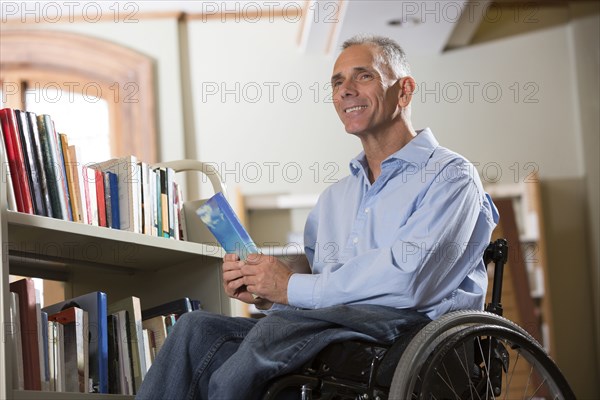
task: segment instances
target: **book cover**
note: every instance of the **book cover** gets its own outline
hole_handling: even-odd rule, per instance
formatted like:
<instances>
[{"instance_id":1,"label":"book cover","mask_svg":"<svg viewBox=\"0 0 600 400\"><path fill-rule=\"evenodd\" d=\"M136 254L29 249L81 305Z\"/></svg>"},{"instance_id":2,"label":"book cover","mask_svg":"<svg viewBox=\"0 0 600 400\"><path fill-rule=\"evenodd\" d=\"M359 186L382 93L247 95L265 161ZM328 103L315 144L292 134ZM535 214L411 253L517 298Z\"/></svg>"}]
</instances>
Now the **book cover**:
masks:
<instances>
[{"instance_id":1,"label":"book cover","mask_svg":"<svg viewBox=\"0 0 600 400\"><path fill-rule=\"evenodd\" d=\"M50 314L55 314L66 308L75 307L81 308L88 313L89 336L89 375L92 382L93 392L108 393L108 349L107 326L107 298L105 293L98 291L79 296L44 308L44 310Z\"/></svg>"},{"instance_id":2,"label":"book cover","mask_svg":"<svg viewBox=\"0 0 600 400\"><path fill-rule=\"evenodd\" d=\"M208 228L227 253L236 253L242 261L250 254L260 253L257 247L242 224L222 192L218 192L204 203L196 212L200 219Z\"/></svg>"},{"instance_id":3,"label":"book cover","mask_svg":"<svg viewBox=\"0 0 600 400\"><path fill-rule=\"evenodd\" d=\"M174 314L178 316L184 313L194 311L190 300L187 296L182 298L178 299L164 303L154 307L152 307L142 311L142 320L149 319L161 315L166 316L164 315Z\"/></svg>"},{"instance_id":4,"label":"book cover","mask_svg":"<svg viewBox=\"0 0 600 400\"><path fill-rule=\"evenodd\" d=\"M41 190L43 199L46 216L52 217L52 209L50 195L47 182L41 143L39 134L36 114L32 112L26 112L28 125L31 136L31 140L38 170L38 184Z\"/></svg>"},{"instance_id":5,"label":"book cover","mask_svg":"<svg viewBox=\"0 0 600 400\"><path fill-rule=\"evenodd\" d=\"M62 162L58 158L58 146L57 137L54 129L54 125L49 115L43 114L37 116L38 133L39 132L46 176L51 203L52 213L53 218L69 220L69 216L66 202L66 197L62 180L63 176L61 169Z\"/></svg>"},{"instance_id":6,"label":"book cover","mask_svg":"<svg viewBox=\"0 0 600 400\"><path fill-rule=\"evenodd\" d=\"M134 296L130 296L109 305L108 310L109 314L114 314L120 311L126 311L129 320L126 327L127 340L130 344L133 372L133 381L136 394L145 376L147 368L146 363L143 336L142 316L141 303L139 298Z\"/></svg>"},{"instance_id":7,"label":"book cover","mask_svg":"<svg viewBox=\"0 0 600 400\"><path fill-rule=\"evenodd\" d=\"M137 166L137 159L134 155L110 160L96 164L95 166L103 171L110 171L116 174L118 178L119 208L121 229L138 233L141 233L139 201L141 184Z\"/></svg>"},{"instance_id":8,"label":"book cover","mask_svg":"<svg viewBox=\"0 0 600 400\"><path fill-rule=\"evenodd\" d=\"M34 283L31 278L26 278L10 283L10 291L18 294L21 328L21 337L23 352L24 376L24 386L26 390L41 390L41 381L40 358L38 328L38 319L36 309L36 297Z\"/></svg>"},{"instance_id":9,"label":"book cover","mask_svg":"<svg viewBox=\"0 0 600 400\"><path fill-rule=\"evenodd\" d=\"M32 138L26 113L20 110L14 110L15 116L20 137L27 176L31 192L33 209L36 215L46 215L46 211L43 199L43 195L41 190L40 179L35 152L32 141Z\"/></svg>"},{"instance_id":10,"label":"book cover","mask_svg":"<svg viewBox=\"0 0 600 400\"><path fill-rule=\"evenodd\" d=\"M31 192L21 143L17 121L14 110L8 108L0 110L0 120L9 168L11 173L11 179L15 195L17 210L25 213L34 214Z\"/></svg>"},{"instance_id":11,"label":"book cover","mask_svg":"<svg viewBox=\"0 0 600 400\"><path fill-rule=\"evenodd\" d=\"M89 369L89 352L88 339L87 335L89 331L88 314L87 312L77 307L70 307L48 317L49 320L57 322L63 325L64 348L65 370L65 390L68 392L75 392L86 393L88 389Z\"/></svg>"}]
</instances>

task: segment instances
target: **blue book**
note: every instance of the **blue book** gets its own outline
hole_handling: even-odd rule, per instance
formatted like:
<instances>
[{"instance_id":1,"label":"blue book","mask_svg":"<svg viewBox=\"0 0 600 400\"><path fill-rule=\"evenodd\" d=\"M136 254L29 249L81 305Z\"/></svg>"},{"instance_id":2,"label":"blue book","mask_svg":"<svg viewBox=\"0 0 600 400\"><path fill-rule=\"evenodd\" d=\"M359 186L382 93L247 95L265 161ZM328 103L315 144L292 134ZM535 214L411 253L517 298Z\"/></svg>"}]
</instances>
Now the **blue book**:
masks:
<instances>
[{"instance_id":1,"label":"blue book","mask_svg":"<svg viewBox=\"0 0 600 400\"><path fill-rule=\"evenodd\" d=\"M65 309L72 307L78 307L88 312L89 340L89 376L92 382L94 392L103 393L108 393L108 341L107 318L107 297L105 293L99 291L90 293L74 298L44 308L42 309L50 315L55 314Z\"/></svg>"},{"instance_id":2,"label":"blue book","mask_svg":"<svg viewBox=\"0 0 600 400\"><path fill-rule=\"evenodd\" d=\"M196 210L197 215L208 228L227 253L236 253L242 261L247 258L248 254L256 254L260 252L256 245L242 225L234 211L224 196L222 192L218 192L204 204Z\"/></svg>"},{"instance_id":3,"label":"blue book","mask_svg":"<svg viewBox=\"0 0 600 400\"><path fill-rule=\"evenodd\" d=\"M114 229L120 229L120 221L119 198L118 181L118 177L115 173L110 171L106 171L105 174L106 179L105 184L105 189L107 212L107 219L112 222L108 226ZM110 215L108 214L110 209Z\"/></svg>"}]
</instances>

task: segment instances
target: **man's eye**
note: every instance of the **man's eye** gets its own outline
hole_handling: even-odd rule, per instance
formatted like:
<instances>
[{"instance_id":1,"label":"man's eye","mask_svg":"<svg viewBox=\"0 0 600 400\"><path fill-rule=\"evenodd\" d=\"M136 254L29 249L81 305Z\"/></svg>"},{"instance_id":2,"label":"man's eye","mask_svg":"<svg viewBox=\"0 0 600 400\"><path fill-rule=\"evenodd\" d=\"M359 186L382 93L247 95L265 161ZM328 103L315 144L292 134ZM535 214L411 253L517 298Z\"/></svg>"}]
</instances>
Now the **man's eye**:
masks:
<instances>
[{"instance_id":1,"label":"man's eye","mask_svg":"<svg viewBox=\"0 0 600 400\"><path fill-rule=\"evenodd\" d=\"M368 80L373 78L373 75L369 73L363 73L358 76L359 80Z\"/></svg>"}]
</instances>

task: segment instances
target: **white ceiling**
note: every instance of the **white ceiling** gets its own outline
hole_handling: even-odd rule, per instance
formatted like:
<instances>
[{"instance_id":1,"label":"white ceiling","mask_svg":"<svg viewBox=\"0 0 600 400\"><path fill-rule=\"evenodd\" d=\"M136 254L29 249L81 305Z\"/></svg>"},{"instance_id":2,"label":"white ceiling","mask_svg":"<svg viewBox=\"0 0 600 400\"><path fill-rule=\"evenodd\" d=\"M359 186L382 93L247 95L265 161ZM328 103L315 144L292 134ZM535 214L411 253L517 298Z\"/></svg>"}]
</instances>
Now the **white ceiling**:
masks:
<instances>
[{"instance_id":1,"label":"white ceiling","mask_svg":"<svg viewBox=\"0 0 600 400\"><path fill-rule=\"evenodd\" d=\"M480 24L494 17L493 4L500 3L516 5L522 11L532 10L537 11L542 6L561 4L577 0L555 0L551 2L519 0L304 0L235 0L169 1L163 0L141 1L91 1L79 2L44 0L33 2L2 2L0 16L3 21L19 19L33 20L31 14L37 12L47 21L57 17L80 17L84 11L92 20L96 15L111 16L118 10L122 15L136 15L167 12L179 12L195 15L203 14L214 17L224 13L228 21L236 12L254 19L259 12L259 18L271 17L275 11L280 10L297 19L300 32L300 48L309 53L337 52L343 41L357 34L372 34L386 36L396 39L409 54L438 54L446 49L468 45Z\"/></svg>"},{"instance_id":2,"label":"white ceiling","mask_svg":"<svg viewBox=\"0 0 600 400\"><path fill-rule=\"evenodd\" d=\"M305 20L302 46L307 52L336 51L343 41L357 34L372 34L390 37L398 41L409 54L433 54L441 52L446 46L455 28L460 23L462 14L470 10L466 0L442 1L366 0L352 0L341 2L326 0L311 0ZM473 24L478 24L479 20L471 8ZM337 8L339 12L337 17L331 15Z\"/></svg>"},{"instance_id":3,"label":"white ceiling","mask_svg":"<svg viewBox=\"0 0 600 400\"><path fill-rule=\"evenodd\" d=\"M443 50L461 14L466 8L467 0L421 1L387 0L247 0L225 1L221 0L185 1L100 1L76 2L43 0L30 3L3 2L1 12L3 20L25 19L29 22L35 18L32 13L39 13L45 21L53 21L57 18L81 17L85 13L89 19L93 20L99 15L112 15L118 10L124 15L134 15L162 12L183 12L189 14L218 15L225 12L230 19L232 13L239 12L244 16L260 11L265 18L276 10L283 10L299 19L298 12L304 20L297 24L302 31L301 48L308 52L326 52L335 51L345 39L360 33L385 35L397 39L410 54L423 52L436 53ZM399 24L392 26L387 24L392 20L396 20ZM480 0L476 3L486 3L486 0Z\"/></svg>"}]
</instances>

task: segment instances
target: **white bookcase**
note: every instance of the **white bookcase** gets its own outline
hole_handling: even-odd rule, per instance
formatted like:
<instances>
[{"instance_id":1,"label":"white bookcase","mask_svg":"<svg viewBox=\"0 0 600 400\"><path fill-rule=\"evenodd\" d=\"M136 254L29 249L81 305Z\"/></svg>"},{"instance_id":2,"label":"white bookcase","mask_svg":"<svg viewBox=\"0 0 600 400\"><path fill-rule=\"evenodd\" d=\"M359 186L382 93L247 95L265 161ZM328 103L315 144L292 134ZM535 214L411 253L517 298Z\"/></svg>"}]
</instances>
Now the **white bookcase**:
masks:
<instances>
[{"instance_id":1,"label":"white bookcase","mask_svg":"<svg viewBox=\"0 0 600 400\"><path fill-rule=\"evenodd\" d=\"M0 399L112 399L131 399L133 396L23 391L13 390L12 381L11 349L6 336L9 311L9 274L36 277L64 281L66 285L66 297L73 297L93 291L102 291L107 294L109 302L133 295L140 297L143 309L185 296L200 300L204 310L227 315L232 315L232 303L223 290L220 271L223 253L220 247L157 237L9 211L6 205L6 184L1 184L0 189L0 238L2 245L0 299L0 324L2 328L0 343Z\"/></svg>"}]
</instances>

